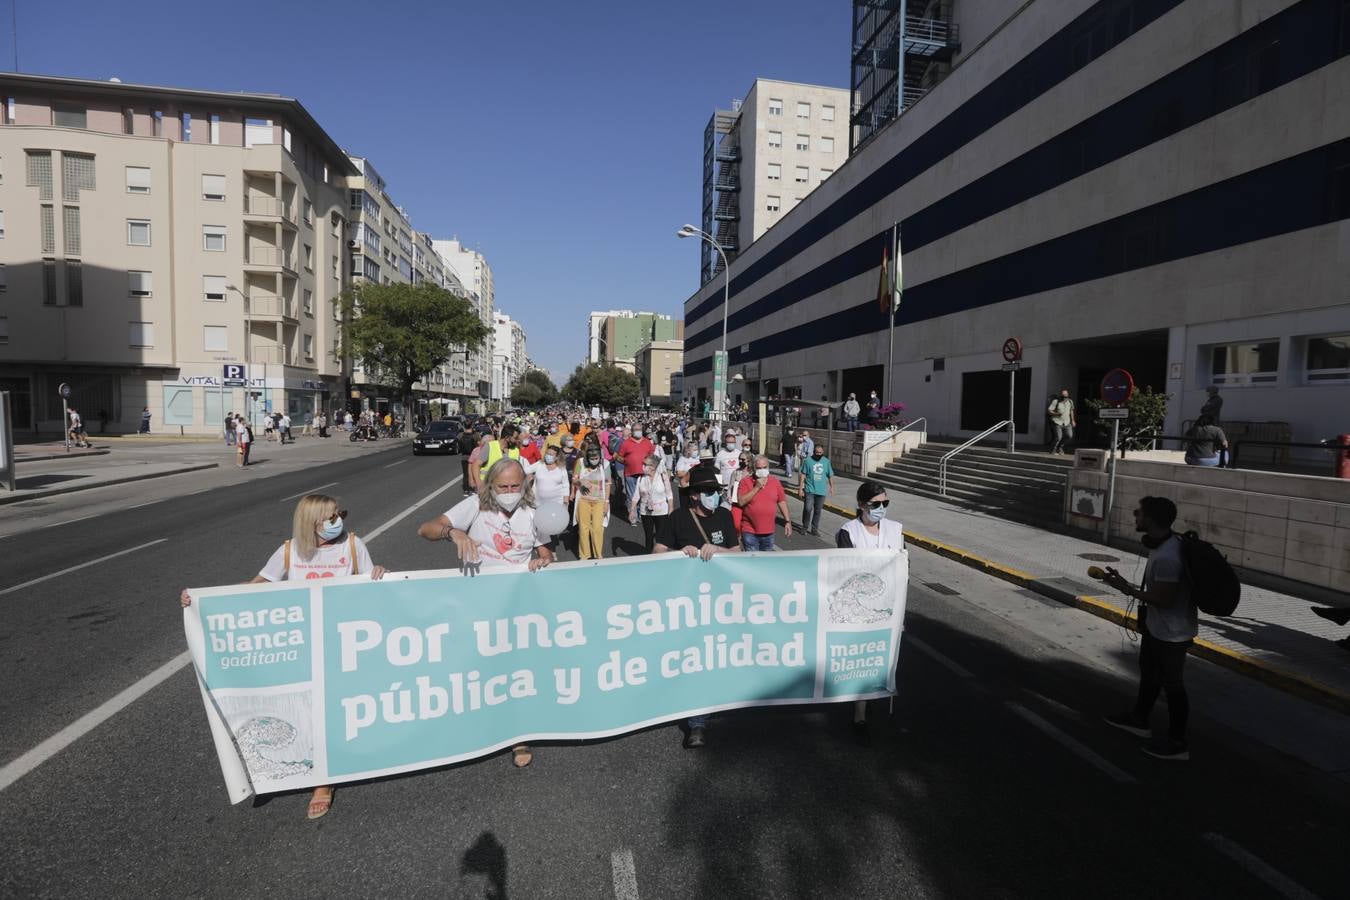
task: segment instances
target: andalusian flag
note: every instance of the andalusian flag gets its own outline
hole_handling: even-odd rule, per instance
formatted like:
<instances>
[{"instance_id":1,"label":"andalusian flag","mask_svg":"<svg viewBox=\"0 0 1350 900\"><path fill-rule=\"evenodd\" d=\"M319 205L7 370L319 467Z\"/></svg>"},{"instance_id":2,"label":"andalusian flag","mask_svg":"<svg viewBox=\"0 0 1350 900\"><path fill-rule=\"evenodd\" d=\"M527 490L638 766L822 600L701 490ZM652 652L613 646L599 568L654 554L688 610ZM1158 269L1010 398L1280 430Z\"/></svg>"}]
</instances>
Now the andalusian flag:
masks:
<instances>
[{"instance_id":1,"label":"andalusian flag","mask_svg":"<svg viewBox=\"0 0 1350 900\"><path fill-rule=\"evenodd\" d=\"M901 253L898 224L893 227L888 243L884 247L877 298L880 311L893 313L899 310L903 285Z\"/></svg>"}]
</instances>

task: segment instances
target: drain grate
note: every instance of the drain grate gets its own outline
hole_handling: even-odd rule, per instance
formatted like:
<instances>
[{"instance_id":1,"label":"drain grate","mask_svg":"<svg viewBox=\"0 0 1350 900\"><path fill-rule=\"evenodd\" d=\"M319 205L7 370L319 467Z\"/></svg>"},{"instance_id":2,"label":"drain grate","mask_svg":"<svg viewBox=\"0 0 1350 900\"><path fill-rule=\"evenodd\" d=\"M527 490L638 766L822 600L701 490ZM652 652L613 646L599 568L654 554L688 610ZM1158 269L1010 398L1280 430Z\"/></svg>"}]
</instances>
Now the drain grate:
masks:
<instances>
[{"instance_id":1,"label":"drain grate","mask_svg":"<svg viewBox=\"0 0 1350 900\"><path fill-rule=\"evenodd\" d=\"M951 596L957 596L961 593L944 584L936 582L925 582L925 586L940 594Z\"/></svg>"},{"instance_id":2,"label":"drain grate","mask_svg":"<svg viewBox=\"0 0 1350 900\"><path fill-rule=\"evenodd\" d=\"M1081 553L1077 555L1083 559L1095 562L1119 562L1121 558L1106 554L1088 552L1090 553Z\"/></svg>"}]
</instances>

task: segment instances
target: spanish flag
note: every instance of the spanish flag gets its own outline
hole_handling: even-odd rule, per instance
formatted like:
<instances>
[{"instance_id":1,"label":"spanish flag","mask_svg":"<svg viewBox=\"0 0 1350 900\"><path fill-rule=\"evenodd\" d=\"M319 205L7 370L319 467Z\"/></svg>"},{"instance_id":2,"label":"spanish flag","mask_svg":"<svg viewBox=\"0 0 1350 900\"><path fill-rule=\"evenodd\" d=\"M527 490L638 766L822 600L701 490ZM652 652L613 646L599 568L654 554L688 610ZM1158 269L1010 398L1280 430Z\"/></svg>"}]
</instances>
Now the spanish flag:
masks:
<instances>
[{"instance_id":1,"label":"spanish flag","mask_svg":"<svg viewBox=\"0 0 1350 900\"><path fill-rule=\"evenodd\" d=\"M893 227L888 243L884 246L877 297L879 308L883 313L895 313L900 305L902 289L902 274L898 224ZM894 247L894 266L892 270L892 247Z\"/></svg>"}]
</instances>

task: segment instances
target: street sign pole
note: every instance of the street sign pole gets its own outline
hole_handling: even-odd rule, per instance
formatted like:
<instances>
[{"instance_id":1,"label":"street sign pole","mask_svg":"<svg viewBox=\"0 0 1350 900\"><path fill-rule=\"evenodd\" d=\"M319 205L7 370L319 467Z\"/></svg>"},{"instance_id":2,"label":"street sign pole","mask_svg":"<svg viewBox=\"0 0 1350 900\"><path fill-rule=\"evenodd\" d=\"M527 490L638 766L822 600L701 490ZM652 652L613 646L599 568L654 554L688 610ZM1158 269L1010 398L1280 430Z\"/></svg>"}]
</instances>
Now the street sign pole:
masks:
<instances>
[{"instance_id":1,"label":"street sign pole","mask_svg":"<svg viewBox=\"0 0 1350 900\"><path fill-rule=\"evenodd\" d=\"M1112 421L1112 435L1108 466L1108 485L1105 509L1105 520L1104 543L1109 545L1111 534L1112 514L1116 473L1116 449L1118 441L1120 419L1115 417Z\"/></svg>"},{"instance_id":2,"label":"street sign pole","mask_svg":"<svg viewBox=\"0 0 1350 900\"><path fill-rule=\"evenodd\" d=\"M70 452L70 437L69 439L70 428L68 406L68 400L71 390L67 383L61 383L58 388L58 392L62 399L63 415L62 419L63 427L63 440L66 453Z\"/></svg>"},{"instance_id":3,"label":"street sign pole","mask_svg":"<svg viewBox=\"0 0 1350 900\"><path fill-rule=\"evenodd\" d=\"M1015 452L1015 385L1016 369L1009 369L1009 397L1010 407L1009 418L1008 451L1010 454Z\"/></svg>"},{"instance_id":4,"label":"street sign pole","mask_svg":"<svg viewBox=\"0 0 1350 900\"><path fill-rule=\"evenodd\" d=\"M1101 399L1114 405L1110 408L1102 408L1098 413L1098 418L1110 418L1112 422L1112 435L1108 461L1108 483L1105 510L1104 543L1110 543L1116 469L1116 458L1119 441L1119 428L1121 419L1129 417L1128 404L1135 390L1135 385L1131 374L1127 370L1116 368L1107 373L1101 384Z\"/></svg>"},{"instance_id":5,"label":"street sign pole","mask_svg":"<svg viewBox=\"0 0 1350 900\"><path fill-rule=\"evenodd\" d=\"M15 468L15 454L12 431L12 425L11 396L9 392L0 392L0 485L12 493L16 489Z\"/></svg>"}]
</instances>

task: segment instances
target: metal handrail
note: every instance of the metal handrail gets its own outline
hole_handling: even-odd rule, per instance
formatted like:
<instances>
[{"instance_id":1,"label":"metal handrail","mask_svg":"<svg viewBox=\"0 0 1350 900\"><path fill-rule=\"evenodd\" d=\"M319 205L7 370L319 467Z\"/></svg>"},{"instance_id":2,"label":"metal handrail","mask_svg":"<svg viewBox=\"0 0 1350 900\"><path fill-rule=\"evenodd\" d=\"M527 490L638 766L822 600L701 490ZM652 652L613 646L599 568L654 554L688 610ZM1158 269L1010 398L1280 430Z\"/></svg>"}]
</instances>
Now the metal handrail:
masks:
<instances>
[{"instance_id":1,"label":"metal handrail","mask_svg":"<svg viewBox=\"0 0 1350 900\"><path fill-rule=\"evenodd\" d=\"M947 467L950 459L971 446L994 433L1012 425L1011 420L1003 420L968 440L964 443L945 454L940 460L939 467L939 483L941 496L947 496Z\"/></svg>"},{"instance_id":2,"label":"metal handrail","mask_svg":"<svg viewBox=\"0 0 1350 900\"><path fill-rule=\"evenodd\" d=\"M874 450L883 445L887 444L896 439L899 435L922 422L926 425L926 417L920 417L908 423L898 429L888 438L869 447L865 446L863 455L861 476L865 477L869 471L868 464L868 455Z\"/></svg>"}]
</instances>

